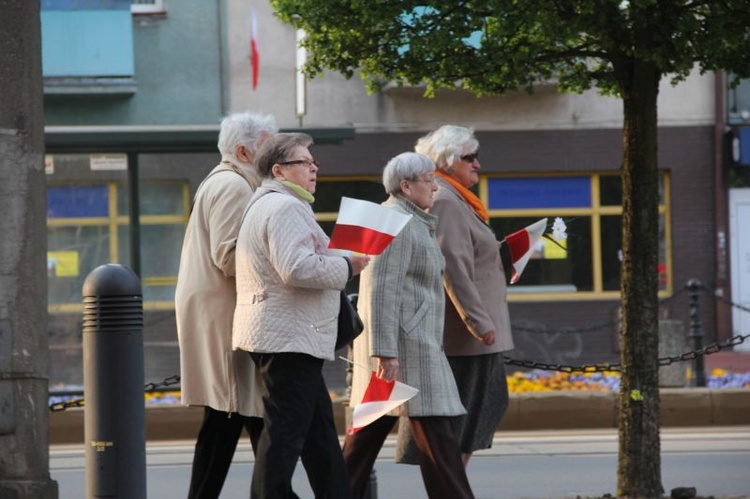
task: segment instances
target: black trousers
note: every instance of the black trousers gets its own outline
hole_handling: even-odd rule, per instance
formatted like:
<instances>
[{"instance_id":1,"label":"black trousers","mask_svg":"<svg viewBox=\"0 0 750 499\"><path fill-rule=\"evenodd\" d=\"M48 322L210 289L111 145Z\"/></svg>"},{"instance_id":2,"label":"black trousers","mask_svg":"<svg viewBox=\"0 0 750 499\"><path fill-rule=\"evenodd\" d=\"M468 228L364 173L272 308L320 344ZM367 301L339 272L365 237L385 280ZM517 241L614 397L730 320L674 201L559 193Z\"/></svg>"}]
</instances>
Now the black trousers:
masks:
<instances>
[{"instance_id":1,"label":"black trousers","mask_svg":"<svg viewBox=\"0 0 750 499\"><path fill-rule=\"evenodd\" d=\"M295 353L250 353L251 357L260 370L265 389L263 400L264 410L264 428L259 439L252 479L251 499L287 499L291 493L291 481L297 461L301 459L316 499L350 499L348 478L334 422L331 400L322 375L323 360L305 354Z\"/></svg>"},{"instance_id":2,"label":"black trousers","mask_svg":"<svg viewBox=\"0 0 750 499\"><path fill-rule=\"evenodd\" d=\"M410 417L409 420L417 449L418 460L427 495L431 499L470 499L474 498L461 457L461 453L453 430L451 417L430 416L428 417ZM350 486L354 499L362 499L376 458L385 440L399 418L388 416L384 416L353 434L347 435L343 449L344 456L350 478Z\"/></svg>"},{"instance_id":3,"label":"black trousers","mask_svg":"<svg viewBox=\"0 0 750 499\"><path fill-rule=\"evenodd\" d=\"M188 499L218 499L229 469L243 428L248 432L253 449L257 449L257 442L263 427L263 422L262 418L247 417L234 413L229 413L205 407L203 420L196 443Z\"/></svg>"}]
</instances>

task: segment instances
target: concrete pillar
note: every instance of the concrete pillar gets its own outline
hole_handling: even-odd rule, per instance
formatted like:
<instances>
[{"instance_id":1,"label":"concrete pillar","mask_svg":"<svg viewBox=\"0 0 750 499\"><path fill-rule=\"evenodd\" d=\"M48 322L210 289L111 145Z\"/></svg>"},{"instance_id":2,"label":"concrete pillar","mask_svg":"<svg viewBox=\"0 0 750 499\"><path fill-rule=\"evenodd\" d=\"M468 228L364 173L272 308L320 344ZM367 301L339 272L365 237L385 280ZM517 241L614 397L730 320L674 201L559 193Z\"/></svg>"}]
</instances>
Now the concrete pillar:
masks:
<instances>
[{"instance_id":1,"label":"concrete pillar","mask_svg":"<svg viewBox=\"0 0 750 499\"><path fill-rule=\"evenodd\" d=\"M44 170L43 101L41 57L40 1L0 0L0 114L0 259L0 497L7 499L52 499L58 496L57 485L49 476L48 373L45 181Z\"/></svg>"},{"instance_id":2,"label":"concrete pillar","mask_svg":"<svg viewBox=\"0 0 750 499\"><path fill-rule=\"evenodd\" d=\"M675 320L659 320L659 358L671 357L679 355L687 351L686 338L683 322ZM685 387L687 384L687 362L677 362L666 366L662 366L659 370L659 383L660 387Z\"/></svg>"}]
</instances>

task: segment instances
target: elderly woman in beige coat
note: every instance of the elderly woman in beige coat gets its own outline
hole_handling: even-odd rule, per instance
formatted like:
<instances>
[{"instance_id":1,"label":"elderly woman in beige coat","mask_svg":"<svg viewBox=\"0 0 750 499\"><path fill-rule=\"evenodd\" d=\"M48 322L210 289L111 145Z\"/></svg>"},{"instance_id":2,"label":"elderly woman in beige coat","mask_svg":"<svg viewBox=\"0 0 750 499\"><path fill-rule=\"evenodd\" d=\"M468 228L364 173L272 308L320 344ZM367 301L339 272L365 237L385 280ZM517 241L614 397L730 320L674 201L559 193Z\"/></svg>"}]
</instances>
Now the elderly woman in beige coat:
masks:
<instances>
[{"instance_id":1,"label":"elderly woman in beige coat","mask_svg":"<svg viewBox=\"0 0 750 499\"><path fill-rule=\"evenodd\" d=\"M450 420L465 413L449 366L443 351L443 318L445 302L442 287L443 258L436 239L437 219L424 211L432 206L435 190L434 163L421 154L407 152L394 157L384 168L383 183L390 197L383 205L413 217L381 255L377 256L361 275L358 308L365 325L364 333L354 341L354 371L351 400L353 406L361 401L370 377L370 371L359 366L370 366L381 379L398 380L420 390L417 395L392 413L347 436L344 445L344 456L349 470L352 493L356 499L362 498L374 462L385 439L400 415L407 416L415 437L423 480L429 497L473 498Z\"/></svg>"},{"instance_id":2,"label":"elderly woman in beige coat","mask_svg":"<svg viewBox=\"0 0 750 499\"><path fill-rule=\"evenodd\" d=\"M260 183L260 178L252 164L257 149L263 141L278 130L274 117L255 113L236 113L224 118L221 123L218 144L222 162L212 170L197 189L183 244L175 296L175 311L180 352L181 396L182 404L204 407L204 418L196 442L188 499L206 499L219 497L243 427L248 431L254 449L263 425L259 383L249 356L233 352L231 347L232 319L235 306L235 257L236 241L244 209Z\"/></svg>"},{"instance_id":3,"label":"elderly woman in beige coat","mask_svg":"<svg viewBox=\"0 0 750 499\"><path fill-rule=\"evenodd\" d=\"M234 315L232 348L247 351L260 370L265 389L263 395L264 429L260 436L251 487L251 498L289 498L294 470L301 456L315 497L334 499L350 497L346 470L333 418L332 403L322 375L323 360L333 360L337 329L340 292L349 280L366 266L370 257L362 256L343 257L331 254L328 249L329 239L317 223L310 205L314 200L318 167L308 148L312 141L306 134L278 134L265 142L257 156L257 166L264 180L249 204L238 235L236 263L237 303Z\"/></svg>"}]
</instances>

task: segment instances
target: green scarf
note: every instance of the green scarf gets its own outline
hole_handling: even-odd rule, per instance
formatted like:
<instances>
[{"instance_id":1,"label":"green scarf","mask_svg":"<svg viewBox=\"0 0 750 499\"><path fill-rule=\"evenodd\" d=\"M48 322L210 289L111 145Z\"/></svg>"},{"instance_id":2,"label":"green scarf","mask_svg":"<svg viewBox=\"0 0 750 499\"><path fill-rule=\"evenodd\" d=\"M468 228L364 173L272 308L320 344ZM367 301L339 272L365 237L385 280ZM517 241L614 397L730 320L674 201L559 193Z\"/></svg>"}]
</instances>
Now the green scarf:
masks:
<instances>
[{"instance_id":1,"label":"green scarf","mask_svg":"<svg viewBox=\"0 0 750 499\"><path fill-rule=\"evenodd\" d=\"M281 180L280 183L287 187L294 193L301 198L311 204L313 203L315 199L313 195L308 191L299 185L290 181L286 180Z\"/></svg>"}]
</instances>

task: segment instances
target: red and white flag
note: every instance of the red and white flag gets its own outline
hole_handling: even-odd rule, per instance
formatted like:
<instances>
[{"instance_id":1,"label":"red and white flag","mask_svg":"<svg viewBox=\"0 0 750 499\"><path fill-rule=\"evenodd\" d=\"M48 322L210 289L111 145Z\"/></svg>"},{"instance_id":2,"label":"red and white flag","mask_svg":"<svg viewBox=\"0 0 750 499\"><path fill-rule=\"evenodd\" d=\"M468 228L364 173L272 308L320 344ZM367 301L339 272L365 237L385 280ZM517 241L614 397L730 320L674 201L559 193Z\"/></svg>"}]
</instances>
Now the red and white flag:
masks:
<instances>
[{"instance_id":1,"label":"red and white flag","mask_svg":"<svg viewBox=\"0 0 750 499\"><path fill-rule=\"evenodd\" d=\"M390 243L400 232L412 216L382 205L362 200L342 197L337 221L332 233L329 248L356 252L369 255L377 255L383 252Z\"/></svg>"},{"instance_id":2,"label":"red and white flag","mask_svg":"<svg viewBox=\"0 0 750 499\"><path fill-rule=\"evenodd\" d=\"M544 233L547 225L547 218L544 218L524 228L505 237L505 241L509 246L513 268L513 273L509 283L513 284L518 281L533 252L535 246L539 241Z\"/></svg>"},{"instance_id":3,"label":"red and white flag","mask_svg":"<svg viewBox=\"0 0 750 499\"><path fill-rule=\"evenodd\" d=\"M252 86L253 90L257 89L259 69L259 59L258 36L257 17L254 9L251 9L251 45L250 43L251 55L252 81Z\"/></svg>"},{"instance_id":4,"label":"red and white flag","mask_svg":"<svg viewBox=\"0 0 750 499\"><path fill-rule=\"evenodd\" d=\"M352 426L347 430L349 434L353 434L407 401L416 395L419 390L415 388L397 381L390 381L377 377L376 373L372 370L370 381L367 387L362 400L353 410L352 419Z\"/></svg>"}]
</instances>

